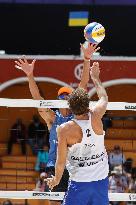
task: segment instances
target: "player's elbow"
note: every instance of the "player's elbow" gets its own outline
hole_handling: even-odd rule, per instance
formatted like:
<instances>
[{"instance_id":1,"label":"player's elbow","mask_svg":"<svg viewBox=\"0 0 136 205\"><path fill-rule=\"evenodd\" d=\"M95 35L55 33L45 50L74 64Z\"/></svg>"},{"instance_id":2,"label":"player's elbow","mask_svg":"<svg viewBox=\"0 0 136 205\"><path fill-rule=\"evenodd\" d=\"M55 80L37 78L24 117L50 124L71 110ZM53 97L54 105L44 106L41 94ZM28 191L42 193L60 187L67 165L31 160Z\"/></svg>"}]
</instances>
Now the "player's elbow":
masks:
<instances>
[{"instance_id":1,"label":"player's elbow","mask_svg":"<svg viewBox=\"0 0 136 205\"><path fill-rule=\"evenodd\" d=\"M100 100L102 101L104 106L107 106L108 102L108 95L106 94L103 96L102 96Z\"/></svg>"}]
</instances>

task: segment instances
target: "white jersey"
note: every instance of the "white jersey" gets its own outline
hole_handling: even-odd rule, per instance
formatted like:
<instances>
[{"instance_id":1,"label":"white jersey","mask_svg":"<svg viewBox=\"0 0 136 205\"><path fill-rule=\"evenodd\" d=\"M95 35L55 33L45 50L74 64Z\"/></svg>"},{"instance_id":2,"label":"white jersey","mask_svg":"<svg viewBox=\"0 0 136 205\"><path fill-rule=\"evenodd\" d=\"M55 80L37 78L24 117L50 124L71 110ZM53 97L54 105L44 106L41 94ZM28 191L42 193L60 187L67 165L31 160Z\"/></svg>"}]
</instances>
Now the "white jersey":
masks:
<instances>
[{"instance_id":1,"label":"white jersey","mask_svg":"<svg viewBox=\"0 0 136 205\"><path fill-rule=\"evenodd\" d=\"M89 120L73 120L81 127L83 135L81 143L79 143L75 144L68 148L67 167L68 170L70 175L70 179L77 182L89 182L101 180L106 178L107 177L109 172L108 159L107 153L104 144L104 137L105 133L104 130L102 135L99 135L95 134L92 128L91 121L91 115L89 115Z\"/></svg>"}]
</instances>

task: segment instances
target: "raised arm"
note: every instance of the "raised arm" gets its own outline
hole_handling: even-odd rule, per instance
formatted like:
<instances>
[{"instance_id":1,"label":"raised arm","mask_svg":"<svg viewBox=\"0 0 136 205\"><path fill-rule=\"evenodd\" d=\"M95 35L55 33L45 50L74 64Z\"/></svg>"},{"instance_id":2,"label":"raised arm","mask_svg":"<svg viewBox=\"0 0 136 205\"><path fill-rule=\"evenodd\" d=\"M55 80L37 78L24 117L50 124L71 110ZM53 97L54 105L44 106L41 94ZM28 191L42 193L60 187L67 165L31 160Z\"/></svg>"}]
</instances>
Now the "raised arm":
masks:
<instances>
[{"instance_id":1,"label":"raised arm","mask_svg":"<svg viewBox=\"0 0 136 205\"><path fill-rule=\"evenodd\" d=\"M86 89L87 89L87 85L89 81L89 75L90 65L90 61L92 58L93 54L99 50L100 48L99 46L98 48L96 44L92 44L88 43L88 44L84 46L85 45L81 44L81 49L83 53L84 62L83 63L83 70L81 78L81 83L80 81L79 87Z\"/></svg>"},{"instance_id":2,"label":"raised arm","mask_svg":"<svg viewBox=\"0 0 136 205\"><path fill-rule=\"evenodd\" d=\"M29 84L29 88L32 96L34 100L41 100L43 99L40 94L38 87L34 79L34 75L33 74L35 62L37 60L34 60L30 63L29 64L25 56L21 57L23 58L18 59L18 61L15 61L15 67L18 69L23 70L26 75L27 75ZM46 108L44 109L40 108L39 110L38 108L39 113L44 120L46 121L48 128L49 130L50 128L50 127L55 118L55 113L50 109Z\"/></svg>"},{"instance_id":3,"label":"raised arm","mask_svg":"<svg viewBox=\"0 0 136 205\"><path fill-rule=\"evenodd\" d=\"M99 77L100 71L99 64L98 62L94 62L91 68L90 69L90 75L96 89L97 94L99 98L98 102L96 104L93 109L93 112L94 116L101 118L105 114L108 102L108 98L105 88L103 86Z\"/></svg>"}]
</instances>

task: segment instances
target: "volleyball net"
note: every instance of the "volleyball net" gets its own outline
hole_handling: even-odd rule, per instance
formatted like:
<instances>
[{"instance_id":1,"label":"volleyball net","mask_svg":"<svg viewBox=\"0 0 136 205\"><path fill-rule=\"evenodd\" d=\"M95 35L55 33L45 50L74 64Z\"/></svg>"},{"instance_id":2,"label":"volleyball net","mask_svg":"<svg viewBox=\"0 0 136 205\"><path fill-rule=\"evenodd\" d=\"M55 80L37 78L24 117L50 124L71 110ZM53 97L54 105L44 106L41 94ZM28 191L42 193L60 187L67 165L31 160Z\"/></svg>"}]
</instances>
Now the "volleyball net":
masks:
<instances>
[{"instance_id":1,"label":"volleyball net","mask_svg":"<svg viewBox=\"0 0 136 205\"><path fill-rule=\"evenodd\" d=\"M14 154L9 156L4 156L4 154L1 155L2 166L0 169L0 185L4 188L0 188L0 199L35 199L58 200L63 200L64 194L66 193L60 192L47 192L35 191L35 186L39 177L38 173L35 173L36 156L32 156L29 151L23 156L19 156L15 153L19 152L14 150ZM0 98L0 109L7 109L6 112L8 114L4 114L3 115L4 111L0 112L0 126L2 132L5 132L5 128L1 126L5 121L9 122L9 120L13 123L15 116L19 118L23 116L27 117L27 115L31 109L40 108L69 108L67 101L63 100L43 100L21 99L12 99ZM106 110L112 111L117 110L124 111L136 111L136 103L120 102L109 102ZM109 201L136 202L136 193L109 193ZM94 106L98 102L90 102L90 108ZM8 110L9 109L13 109L12 116ZM0 149L7 149L3 147L0 142ZM14 109L18 110L14 115ZM10 128L7 132L7 135L9 135ZM29 118L29 124L31 121ZM128 144L125 142L124 140L124 144ZM11 191L15 189L17 191ZM7 141L5 140L3 144ZM20 111L19 109L21 109L21 113ZM17 147L13 147L13 149L15 148ZM28 120L27 123L28 125Z\"/></svg>"},{"instance_id":2,"label":"volleyball net","mask_svg":"<svg viewBox=\"0 0 136 205\"><path fill-rule=\"evenodd\" d=\"M43 192L27 191L0 191L0 198L17 199L39 199L54 200L63 200L65 192ZM125 201L132 202L136 201L136 194L134 193L109 193L109 200L112 201Z\"/></svg>"},{"instance_id":3,"label":"volleyball net","mask_svg":"<svg viewBox=\"0 0 136 205\"><path fill-rule=\"evenodd\" d=\"M5 107L25 107L42 108L67 108L69 107L67 101L65 100L41 100L23 99L12 99L0 98L0 106ZM118 102L109 102L107 108L107 110L129 110L136 111L136 103ZM98 102L92 101L89 106L90 106L90 108L96 104Z\"/></svg>"}]
</instances>

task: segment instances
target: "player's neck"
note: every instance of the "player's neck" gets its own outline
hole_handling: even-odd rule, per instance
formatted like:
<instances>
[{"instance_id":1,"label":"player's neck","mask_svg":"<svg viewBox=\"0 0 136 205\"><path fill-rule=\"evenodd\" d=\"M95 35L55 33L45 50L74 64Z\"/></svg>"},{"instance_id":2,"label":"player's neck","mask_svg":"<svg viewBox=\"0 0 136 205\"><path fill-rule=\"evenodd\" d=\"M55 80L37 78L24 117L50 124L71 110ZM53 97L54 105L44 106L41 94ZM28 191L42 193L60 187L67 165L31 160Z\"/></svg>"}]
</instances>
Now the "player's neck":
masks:
<instances>
[{"instance_id":1,"label":"player's neck","mask_svg":"<svg viewBox=\"0 0 136 205\"><path fill-rule=\"evenodd\" d=\"M80 120L88 120L89 118L88 113L84 113L86 114L79 115L75 115L75 119Z\"/></svg>"}]
</instances>

